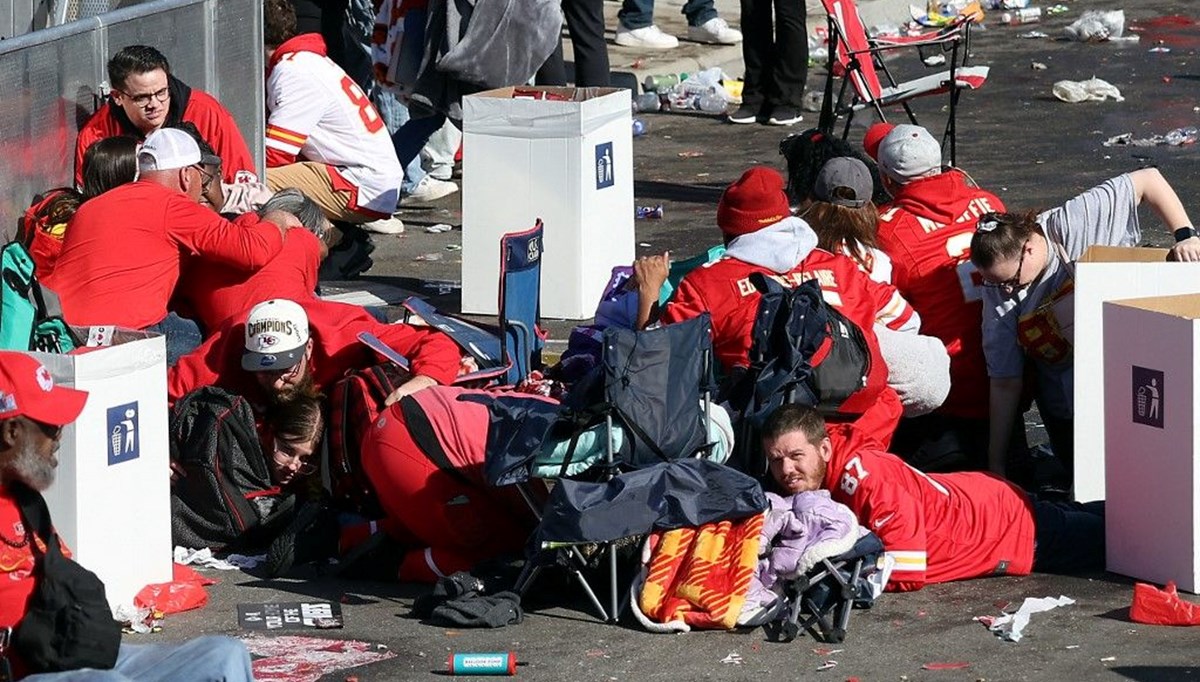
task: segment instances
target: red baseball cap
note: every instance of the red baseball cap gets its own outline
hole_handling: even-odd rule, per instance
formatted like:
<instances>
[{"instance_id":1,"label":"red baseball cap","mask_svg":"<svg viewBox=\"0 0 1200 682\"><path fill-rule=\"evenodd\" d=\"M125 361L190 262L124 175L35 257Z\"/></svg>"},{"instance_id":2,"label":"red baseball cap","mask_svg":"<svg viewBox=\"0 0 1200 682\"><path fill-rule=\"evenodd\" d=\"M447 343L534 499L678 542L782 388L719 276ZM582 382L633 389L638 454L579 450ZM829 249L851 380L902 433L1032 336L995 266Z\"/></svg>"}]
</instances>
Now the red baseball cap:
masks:
<instances>
[{"instance_id":1,"label":"red baseball cap","mask_svg":"<svg viewBox=\"0 0 1200 682\"><path fill-rule=\"evenodd\" d=\"M56 385L48 369L31 355L13 351L0 351L0 420L23 416L38 422L55 426L64 426L74 421L80 415L88 396L87 392Z\"/></svg>"}]
</instances>

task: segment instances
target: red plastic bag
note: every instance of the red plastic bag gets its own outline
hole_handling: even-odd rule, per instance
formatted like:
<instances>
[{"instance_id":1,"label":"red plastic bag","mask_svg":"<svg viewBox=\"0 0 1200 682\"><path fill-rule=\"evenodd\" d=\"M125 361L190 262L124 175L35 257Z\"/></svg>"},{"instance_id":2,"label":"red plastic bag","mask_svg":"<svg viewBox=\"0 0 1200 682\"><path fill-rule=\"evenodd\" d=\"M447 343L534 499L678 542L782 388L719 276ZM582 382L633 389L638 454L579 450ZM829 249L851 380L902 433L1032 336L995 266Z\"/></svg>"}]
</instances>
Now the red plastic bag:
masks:
<instances>
[{"instance_id":1,"label":"red plastic bag","mask_svg":"<svg viewBox=\"0 0 1200 682\"><path fill-rule=\"evenodd\" d=\"M1200 605L1183 600L1178 595L1175 583L1170 581L1163 590L1148 584L1135 583L1133 600L1130 610L1130 618L1135 622L1146 624L1180 626L1200 625Z\"/></svg>"},{"instance_id":2,"label":"red plastic bag","mask_svg":"<svg viewBox=\"0 0 1200 682\"><path fill-rule=\"evenodd\" d=\"M167 583L150 584L144 587L134 598L135 606L144 607L166 614L176 613L202 607L207 604L208 596L204 586L213 584L217 581L202 576L189 567L175 563L173 573L174 581Z\"/></svg>"}]
</instances>

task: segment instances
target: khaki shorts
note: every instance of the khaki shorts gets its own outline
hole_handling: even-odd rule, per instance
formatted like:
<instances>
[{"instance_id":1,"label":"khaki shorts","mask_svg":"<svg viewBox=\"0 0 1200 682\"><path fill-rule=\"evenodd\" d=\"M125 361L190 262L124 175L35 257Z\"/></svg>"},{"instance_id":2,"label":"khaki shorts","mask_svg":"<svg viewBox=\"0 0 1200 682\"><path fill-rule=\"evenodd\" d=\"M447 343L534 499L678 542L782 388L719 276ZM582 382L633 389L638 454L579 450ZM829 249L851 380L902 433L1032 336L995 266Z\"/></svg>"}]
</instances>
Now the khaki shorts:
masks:
<instances>
[{"instance_id":1,"label":"khaki shorts","mask_svg":"<svg viewBox=\"0 0 1200 682\"><path fill-rule=\"evenodd\" d=\"M331 177L332 169L327 165L315 162L305 161L267 169L266 176L266 183L273 192L288 187L298 188L321 208L329 219L354 223L363 223L377 220L378 216L368 215L349 208L351 193L346 190L335 189Z\"/></svg>"}]
</instances>

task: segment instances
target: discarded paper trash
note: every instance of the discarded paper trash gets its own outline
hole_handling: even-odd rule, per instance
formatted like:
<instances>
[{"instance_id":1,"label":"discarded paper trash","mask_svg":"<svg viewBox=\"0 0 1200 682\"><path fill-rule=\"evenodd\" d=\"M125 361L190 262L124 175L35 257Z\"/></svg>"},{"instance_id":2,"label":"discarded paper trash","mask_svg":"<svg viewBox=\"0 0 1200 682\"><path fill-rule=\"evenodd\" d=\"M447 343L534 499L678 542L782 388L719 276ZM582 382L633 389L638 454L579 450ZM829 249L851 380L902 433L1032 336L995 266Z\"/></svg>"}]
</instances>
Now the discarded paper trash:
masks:
<instances>
[{"instance_id":1,"label":"discarded paper trash","mask_svg":"<svg viewBox=\"0 0 1200 682\"><path fill-rule=\"evenodd\" d=\"M1104 101L1110 97L1118 102L1125 101L1118 88L1106 81L1097 78L1093 78L1085 81L1076 81L1064 80L1053 83L1052 92L1057 99L1070 103L1077 103L1087 101Z\"/></svg>"},{"instance_id":2,"label":"discarded paper trash","mask_svg":"<svg viewBox=\"0 0 1200 682\"><path fill-rule=\"evenodd\" d=\"M1041 598L1026 598L1018 610L1012 614L1006 614L998 617L982 616L974 619L983 623L989 630L1006 641L1018 642L1023 636L1023 629L1029 622L1032 614L1044 612L1062 606L1074 604L1075 600L1062 596L1058 598L1047 597Z\"/></svg>"}]
</instances>

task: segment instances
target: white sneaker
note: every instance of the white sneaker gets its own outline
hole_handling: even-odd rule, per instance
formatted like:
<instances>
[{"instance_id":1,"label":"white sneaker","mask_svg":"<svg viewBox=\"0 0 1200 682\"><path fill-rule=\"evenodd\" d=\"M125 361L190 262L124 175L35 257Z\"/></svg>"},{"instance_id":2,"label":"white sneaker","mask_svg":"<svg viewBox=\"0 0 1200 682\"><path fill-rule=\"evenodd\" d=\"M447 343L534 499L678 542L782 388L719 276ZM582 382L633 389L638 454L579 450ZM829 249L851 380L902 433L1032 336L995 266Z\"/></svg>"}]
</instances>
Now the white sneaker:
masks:
<instances>
[{"instance_id":1,"label":"white sneaker","mask_svg":"<svg viewBox=\"0 0 1200 682\"><path fill-rule=\"evenodd\" d=\"M410 205L425 204L442 198L459 191L457 184L449 181L440 180L430 175L426 175L418 184L413 191L401 199L400 204L405 206Z\"/></svg>"},{"instance_id":2,"label":"white sneaker","mask_svg":"<svg viewBox=\"0 0 1200 682\"><path fill-rule=\"evenodd\" d=\"M373 221L361 224L362 229L373 233L389 235L402 234L405 230L402 220L394 216Z\"/></svg>"},{"instance_id":3,"label":"white sneaker","mask_svg":"<svg viewBox=\"0 0 1200 682\"><path fill-rule=\"evenodd\" d=\"M616 32L615 41L617 45L628 47L635 47L655 49L670 49L678 46L678 39L661 31L656 25L635 29L629 29L620 24Z\"/></svg>"},{"instance_id":4,"label":"white sneaker","mask_svg":"<svg viewBox=\"0 0 1200 682\"><path fill-rule=\"evenodd\" d=\"M741 32L730 27L724 19L716 17L699 26L688 26L688 39L696 42L716 44L735 44L744 40Z\"/></svg>"}]
</instances>

